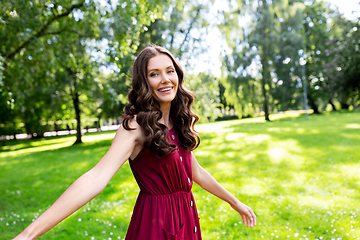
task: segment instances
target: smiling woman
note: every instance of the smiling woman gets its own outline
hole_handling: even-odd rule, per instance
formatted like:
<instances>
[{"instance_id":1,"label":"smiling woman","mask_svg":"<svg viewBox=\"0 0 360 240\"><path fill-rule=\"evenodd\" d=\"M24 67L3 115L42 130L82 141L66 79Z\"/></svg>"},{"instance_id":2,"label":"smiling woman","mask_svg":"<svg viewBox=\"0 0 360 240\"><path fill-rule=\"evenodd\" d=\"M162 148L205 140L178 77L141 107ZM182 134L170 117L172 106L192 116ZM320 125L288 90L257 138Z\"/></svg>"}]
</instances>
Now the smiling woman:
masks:
<instances>
[{"instance_id":1,"label":"smiling woman","mask_svg":"<svg viewBox=\"0 0 360 240\"><path fill-rule=\"evenodd\" d=\"M197 240L201 239L200 223L194 198L191 190L194 181L209 192L230 204L241 216L244 224L253 228L256 224L256 217L252 209L241 202L220 185L211 175L200 166L192 152L200 143L199 137L194 130L194 125L198 120L198 116L190 110L194 99L193 94L183 86L184 75L180 65L170 52L160 46L150 46L141 51L134 63L132 89L128 95L129 101L125 108L125 116L120 127L117 131L110 148L103 158L91 169L74 182L60 197L55 203L20 234L16 239L35 239L45 233L100 193L123 164L128 160L135 179L140 189L125 240Z\"/></svg>"},{"instance_id":2,"label":"smiling woman","mask_svg":"<svg viewBox=\"0 0 360 240\"><path fill-rule=\"evenodd\" d=\"M174 146L169 143L166 139L166 132L174 127L179 135L182 145L186 150L191 151L195 149L199 143L199 138L195 132L193 126L199 119L197 115L191 111L191 106L194 100L193 94L184 87L184 74L180 65L170 52L163 48L156 46L145 48L139 55L135 61L133 71L133 78L132 89L129 94L129 102L125 108L126 115L123 121L124 128L128 130L132 129L129 125L130 121L136 117L136 121L142 128L146 137L144 146L152 150L155 155L159 157L171 153ZM170 86L174 88L165 92L161 92L162 88L169 88ZM136 155L136 150L132 157Z\"/></svg>"}]
</instances>

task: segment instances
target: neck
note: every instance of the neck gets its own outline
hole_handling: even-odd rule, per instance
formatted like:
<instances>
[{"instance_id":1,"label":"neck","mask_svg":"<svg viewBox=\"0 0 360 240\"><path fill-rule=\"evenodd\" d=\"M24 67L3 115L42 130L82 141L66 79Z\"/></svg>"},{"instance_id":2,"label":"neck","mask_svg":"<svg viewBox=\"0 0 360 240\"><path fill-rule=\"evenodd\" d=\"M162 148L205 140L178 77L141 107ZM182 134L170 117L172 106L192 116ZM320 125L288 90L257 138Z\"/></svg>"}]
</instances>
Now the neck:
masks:
<instances>
[{"instance_id":1,"label":"neck","mask_svg":"<svg viewBox=\"0 0 360 240\"><path fill-rule=\"evenodd\" d=\"M171 129L173 127L171 122L170 119L170 115L171 103L169 103L165 105L161 105L160 107L162 114L162 118L158 121L163 124L169 129Z\"/></svg>"}]
</instances>

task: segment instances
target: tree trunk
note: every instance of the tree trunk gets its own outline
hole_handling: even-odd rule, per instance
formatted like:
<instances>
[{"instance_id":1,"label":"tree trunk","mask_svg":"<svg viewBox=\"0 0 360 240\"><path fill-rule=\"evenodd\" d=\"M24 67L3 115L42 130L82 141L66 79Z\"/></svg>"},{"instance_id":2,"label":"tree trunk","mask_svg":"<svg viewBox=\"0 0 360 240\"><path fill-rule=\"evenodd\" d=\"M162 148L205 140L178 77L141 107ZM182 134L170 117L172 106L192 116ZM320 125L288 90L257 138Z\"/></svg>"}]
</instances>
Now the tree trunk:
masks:
<instances>
[{"instance_id":1,"label":"tree trunk","mask_svg":"<svg viewBox=\"0 0 360 240\"><path fill-rule=\"evenodd\" d=\"M313 97L313 95L312 95L310 90L308 90L307 93L308 98L310 107L312 108L314 112L312 113L316 114L320 114L320 112L317 106Z\"/></svg>"},{"instance_id":2,"label":"tree trunk","mask_svg":"<svg viewBox=\"0 0 360 240\"><path fill-rule=\"evenodd\" d=\"M76 144L82 143L82 142L81 136L82 138L81 128L81 116L80 107L79 94L77 90L77 87L76 74L74 74L69 68L68 70L68 74L71 79L72 77L73 82L73 86L70 89L72 97L74 108L76 116L77 125L76 130L76 141L73 143Z\"/></svg>"},{"instance_id":3,"label":"tree trunk","mask_svg":"<svg viewBox=\"0 0 360 240\"><path fill-rule=\"evenodd\" d=\"M265 85L266 85L264 76L263 76L261 81L262 89L262 94L264 98L263 105L265 115L265 119L266 121L270 121L269 117L269 113L268 100L267 93Z\"/></svg>"},{"instance_id":4,"label":"tree trunk","mask_svg":"<svg viewBox=\"0 0 360 240\"><path fill-rule=\"evenodd\" d=\"M96 123L97 132L101 132L101 124L100 123L101 119L102 118L98 117L98 121Z\"/></svg>"},{"instance_id":5,"label":"tree trunk","mask_svg":"<svg viewBox=\"0 0 360 240\"><path fill-rule=\"evenodd\" d=\"M81 140L82 135L81 130L81 120L80 107L79 96L77 91L74 91L73 96L73 101L76 117L77 125L76 140L74 144L82 143L82 138Z\"/></svg>"},{"instance_id":6,"label":"tree trunk","mask_svg":"<svg viewBox=\"0 0 360 240\"><path fill-rule=\"evenodd\" d=\"M264 98L263 102L263 106L265 115L265 119L266 121L270 121L269 114L269 109L268 94L266 88L266 80L269 74L268 67L268 61L266 55L265 57L266 51L265 47L264 46L262 60L261 59L262 66L262 73L261 86L263 98Z\"/></svg>"},{"instance_id":7,"label":"tree trunk","mask_svg":"<svg viewBox=\"0 0 360 240\"><path fill-rule=\"evenodd\" d=\"M261 25L262 24L263 25L261 30L261 34L264 39L261 48L262 54L260 54L261 61L262 67L262 75L261 84L262 94L264 99L263 102L263 106L265 115L265 119L266 121L270 121L269 114L269 106L268 93L266 88L266 84L270 78L269 63L269 52L268 52L270 49L268 36L269 34L269 24L263 16ZM266 0L262 0L263 6L263 11L268 11L268 5Z\"/></svg>"}]
</instances>

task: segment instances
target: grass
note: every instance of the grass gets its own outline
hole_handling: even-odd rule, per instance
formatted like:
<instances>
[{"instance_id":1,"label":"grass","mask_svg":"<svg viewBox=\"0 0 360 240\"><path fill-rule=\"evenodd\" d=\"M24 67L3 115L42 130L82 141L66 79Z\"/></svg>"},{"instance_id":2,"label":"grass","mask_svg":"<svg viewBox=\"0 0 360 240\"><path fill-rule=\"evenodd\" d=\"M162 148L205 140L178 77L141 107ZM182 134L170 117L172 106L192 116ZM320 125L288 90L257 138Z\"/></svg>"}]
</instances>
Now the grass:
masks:
<instances>
[{"instance_id":1,"label":"grass","mask_svg":"<svg viewBox=\"0 0 360 240\"><path fill-rule=\"evenodd\" d=\"M309 120L302 116L272 115L273 122L265 122L260 118L207 124L199 126L202 141L195 153L200 164L206 169L225 187L242 201L252 207L257 216L258 226L250 230L241 224L240 216L225 203L195 185L193 191L199 213L203 239L347 239L360 239L359 219L360 209L360 112L346 112L317 115L310 115ZM85 144L70 146L75 139L73 136L7 142L0 153L0 239L10 239L50 206L71 183L97 163L110 146L114 131L100 134L89 134L83 137ZM100 195L39 239L123 239L131 216L132 209L139 191L128 164L124 164Z\"/></svg>"}]
</instances>

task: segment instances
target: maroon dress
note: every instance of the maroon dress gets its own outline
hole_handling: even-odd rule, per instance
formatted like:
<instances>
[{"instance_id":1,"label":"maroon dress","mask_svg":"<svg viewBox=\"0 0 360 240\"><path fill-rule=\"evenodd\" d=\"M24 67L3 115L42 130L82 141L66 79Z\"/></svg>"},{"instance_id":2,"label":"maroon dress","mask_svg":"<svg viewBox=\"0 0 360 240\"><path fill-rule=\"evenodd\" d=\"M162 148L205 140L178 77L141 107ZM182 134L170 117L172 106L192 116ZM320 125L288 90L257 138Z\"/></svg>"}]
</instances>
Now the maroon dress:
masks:
<instances>
[{"instance_id":1,"label":"maroon dress","mask_svg":"<svg viewBox=\"0 0 360 240\"><path fill-rule=\"evenodd\" d=\"M136 202L131 220L125 240L201 240L201 234L199 220L194 199L191 191L192 185L191 153L180 146L176 135L174 129L169 130L170 141L178 146L174 154L164 156L159 159L148 149L143 148L135 159L129 161L134 176L140 188L140 192Z\"/></svg>"}]
</instances>

